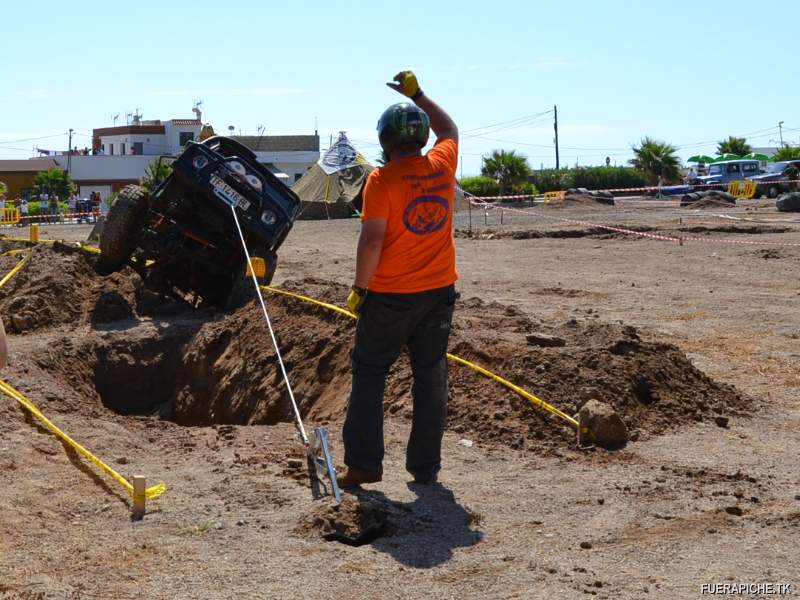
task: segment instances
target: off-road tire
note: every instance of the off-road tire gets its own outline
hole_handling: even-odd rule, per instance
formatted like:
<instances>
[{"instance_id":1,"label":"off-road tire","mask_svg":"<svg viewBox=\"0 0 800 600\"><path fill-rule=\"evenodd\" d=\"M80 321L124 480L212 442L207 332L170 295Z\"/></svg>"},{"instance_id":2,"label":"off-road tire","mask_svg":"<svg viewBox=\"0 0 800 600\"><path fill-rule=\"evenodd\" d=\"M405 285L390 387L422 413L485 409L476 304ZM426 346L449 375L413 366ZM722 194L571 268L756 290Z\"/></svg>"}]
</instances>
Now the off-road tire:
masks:
<instances>
[{"instance_id":1,"label":"off-road tire","mask_svg":"<svg viewBox=\"0 0 800 600\"><path fill-rule=\"evenodd\" d=\"M773 184L768 186L766 194L769 199L773 199L778 197L780 193L780 189L778 185Z\"/></svg>"},{"instance_id":2,"label":"off-road tire","mask_svg":"<svg viewBox=\"0 0 800 600\"><path fill-rule=\"evenodd\" d=\"M781 195L776 202L776 207L779 211L786 212L800 212L800 192L791 192Z\"/></svg>"},{"instance_id":3,"label":"off-road tire","mask_svg":"<svg viewBox=\"0 0 800 600\"><path fill-rule=\"evenodd\" d=\"M233 310L243 305L247 302L254 299L256 295L253 284L252 276L241 274L235 279L227 296L225 304L226 309ZM270 285L275 273L277 265L277 255L270 253L263 253L262 258L266 260L267 272L263 278L258 278L259 285Z\"/></svg>"},{"instance_id":4,"label":"off-road tire","mask_svg":"<svg viewBox=\"0 0 800 600\"><path fill-rule=\"evenodd\" d=\"M117 271L126 264L137 245L137 237L140 227L139 221L144 211L147 207L148 193L144 188L134 185L129 185L120 192L115 202L109 211L99 241L101 253L95 265L95 271L99 274L105 276Z\"/></svg>"}]
</instances>

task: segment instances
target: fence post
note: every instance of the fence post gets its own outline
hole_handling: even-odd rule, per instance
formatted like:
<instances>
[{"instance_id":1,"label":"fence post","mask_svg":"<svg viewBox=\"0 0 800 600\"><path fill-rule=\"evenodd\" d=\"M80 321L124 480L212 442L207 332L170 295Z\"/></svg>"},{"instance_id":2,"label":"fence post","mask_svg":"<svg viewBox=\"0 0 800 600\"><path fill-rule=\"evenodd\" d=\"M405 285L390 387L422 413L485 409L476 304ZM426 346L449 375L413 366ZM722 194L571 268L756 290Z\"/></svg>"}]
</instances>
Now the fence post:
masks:
<instances>
[{"instance_id":1,"label":"fence post","mask_svg":"<svg viewBox=\"0 0 800 600\"><path fill-rule=\"evenodd\" d=\"M133 499L132 518L135 520L141 520L145 514L146 506L146 477L139 475L135 475L133 478Z\"/></svg>"}]
</instances>

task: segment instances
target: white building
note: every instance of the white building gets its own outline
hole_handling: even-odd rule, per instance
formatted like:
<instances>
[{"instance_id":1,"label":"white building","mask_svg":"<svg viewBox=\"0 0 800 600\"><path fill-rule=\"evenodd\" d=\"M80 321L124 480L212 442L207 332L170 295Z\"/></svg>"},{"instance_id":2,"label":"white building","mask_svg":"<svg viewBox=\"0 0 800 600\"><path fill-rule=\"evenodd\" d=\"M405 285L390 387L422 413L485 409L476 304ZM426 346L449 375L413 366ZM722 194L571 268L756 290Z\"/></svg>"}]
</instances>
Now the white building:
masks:
<instances>
[{"instance_id":1,"label":"white building","mask_svg":"<svg viewBox=\"0 0 800 600\"><path fill-rule=\"evenodd\" d=\"M161 155L174 156L180 154L187 142L199 139L204 127L202 123L200 109L194 107L196 119L144 120L137 114L129 125L94 129L91 154L75 153L71 154L51 153L50 157L62 168L69 171L83 198L96 190L104 200L113 192L120 190L127 185L137 183L144 176L147 166ZM291 185L319 160L319 135L254 136L237 136L232 137L254 151L259 162L263 163L285 183Z\"/></svg>"},{"instance_id":2,"label":"white building","mask_svg":"<svg viewBox=\"0 0 800 600\"><path fill-rule=\"evenodd\" d=\"M199 118L195 119L173 119L163 122L159 120L143 121L136 117L130 125L93 129L93 154L98 155L110 156L117 155L177 155L187 142L198 139L203 126Z\"/></svg>"},{"instance_id":3,"label":"white building","mask_svg":"<svg viewBox=\"0 0 800 600\"><path fill-rule=\"evenodd\" d=\"M319 136L315 133L314 135L246 136L231 136L234 140L238 141L250 149L256 154L258 161L266 166L276 173L285 173L288 177L287 185L291 185L319 160L320 154Z\"/></svg>"}]
</instances>

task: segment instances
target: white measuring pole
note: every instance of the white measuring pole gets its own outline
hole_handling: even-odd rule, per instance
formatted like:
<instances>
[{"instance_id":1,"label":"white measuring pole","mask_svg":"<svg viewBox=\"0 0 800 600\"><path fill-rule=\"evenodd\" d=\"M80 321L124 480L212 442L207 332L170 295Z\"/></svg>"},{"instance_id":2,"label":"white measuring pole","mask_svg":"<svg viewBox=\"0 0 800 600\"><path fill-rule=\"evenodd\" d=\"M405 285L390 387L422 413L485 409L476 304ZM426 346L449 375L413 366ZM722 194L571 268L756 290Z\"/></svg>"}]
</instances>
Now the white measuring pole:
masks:
<instances>
[{"instance_id":1,"label":"white measuring pole","mask_svg":"<svg viewBox=\"0 0 800 600\"><path fill-rule=\"evenodd\" d=\"M234 206L230 205L239 236L244 250L251 275L262 309L268 328L276 353L281 370L291 401L297 423L304 445L308 446L309 442L295 398L292 389L282 358L278 344L266 307L260 287L253 267L252 266L251 259Z\"/></svg>"}]
</instances>

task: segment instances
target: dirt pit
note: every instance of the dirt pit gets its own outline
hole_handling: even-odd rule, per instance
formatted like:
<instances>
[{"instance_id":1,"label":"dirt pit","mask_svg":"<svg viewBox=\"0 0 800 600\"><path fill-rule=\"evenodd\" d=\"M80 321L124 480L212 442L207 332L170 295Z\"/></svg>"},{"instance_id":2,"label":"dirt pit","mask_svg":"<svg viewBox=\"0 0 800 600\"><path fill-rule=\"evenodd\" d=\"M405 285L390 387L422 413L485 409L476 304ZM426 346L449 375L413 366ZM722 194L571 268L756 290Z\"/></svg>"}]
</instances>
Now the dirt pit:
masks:
<instances>
[{"instance_id":1,"label":"dirt pit","mask_svg":"<svg viewBox=\"0 0 800 600\"><path fill-rule=\"evenodd\" d=\"M54 296L44 296L45 307L34 320L37 328L60 323L64 332L49 344L59 350L37 353L34 363L46 373L58 373L71 388L120 414L154 415L187 426L219 424L273 424L293 421L293 411L259 307L253 302L229 314L190 310L165 316L156 311L147 318L141 317L143 292L134 273L103 278L94 274L89 256L68 248L37 249L31 263L10 284L0 303L7 316L26 314L15 306L33 290L60 289L58 304ZM534 319L512 306L472 298L459 301L451 337L450 352L491 370L573 416L591 397L608 404L621 416L633 438L657 435L689 423L737 415L748 400L730 385L717 383L699 371L677 347L647 339L633 327L600 321L590 307L584 318L555 323ZM349 391L353 321L345 316L291 298L268 294L267 301L289 376L303 417L323 424L343 418ZM575 433L572 427L497 383L461 365L451 364L448 428L469 439L545 452L575 445ZM403 355L388 377L385 409L387 416L408 419L412 415L411 368ZM286 283L287 288L336 304L346 295L346 287L321 279L308 278ZM68 330L89 324L89 333L76 337ZM116 292L120 298L113 302L106 299Z\"/></svg>"}]
</instances>

